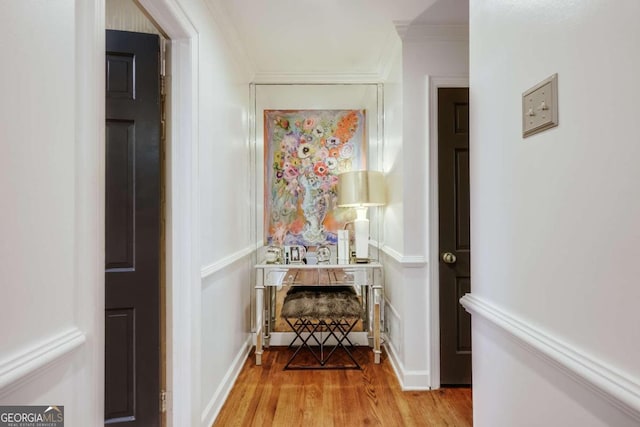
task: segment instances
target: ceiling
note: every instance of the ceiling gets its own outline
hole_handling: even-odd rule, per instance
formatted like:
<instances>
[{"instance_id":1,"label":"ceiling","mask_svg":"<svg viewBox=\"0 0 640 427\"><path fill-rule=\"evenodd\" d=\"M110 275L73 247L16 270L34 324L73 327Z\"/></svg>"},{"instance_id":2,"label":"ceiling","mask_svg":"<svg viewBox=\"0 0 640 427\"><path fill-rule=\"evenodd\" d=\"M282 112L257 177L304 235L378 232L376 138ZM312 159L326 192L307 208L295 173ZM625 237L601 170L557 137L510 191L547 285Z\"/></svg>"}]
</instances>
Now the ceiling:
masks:
<instances>
[{"instance_id":1,"label":"ceiling","mask_svg":"<svg viewBox=\"0 0 640 427\"><path fill-rule=\"evenodd\" d=\"M233 0L210 0L218 3L230 20L257 74L268 80L268 76L296 76L347 75L380 76L399 42L396 25L425 25L462 24L468 22L468 0Z\"/></svg>"}]
</instances>

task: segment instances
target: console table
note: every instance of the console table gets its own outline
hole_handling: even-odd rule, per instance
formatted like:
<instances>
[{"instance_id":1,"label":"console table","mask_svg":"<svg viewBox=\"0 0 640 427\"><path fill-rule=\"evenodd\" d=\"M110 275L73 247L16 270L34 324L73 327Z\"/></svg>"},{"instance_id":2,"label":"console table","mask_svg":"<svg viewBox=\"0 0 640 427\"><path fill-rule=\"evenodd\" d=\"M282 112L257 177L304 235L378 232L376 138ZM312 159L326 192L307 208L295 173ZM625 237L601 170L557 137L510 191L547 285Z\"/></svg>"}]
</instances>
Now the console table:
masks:
<instances>
[{"instance_id":1,"label":"console table","mask_svg":"<svg viewBox=\"0 0 640 427\"><path fill-rule=\"evenodd\" d=\"M336 286L353 285L359 290L367 317L362 322L368 338L369 344L374 354L374 360L375 364L380 364L381 326L384 312L383 283L384 278L382 265L378 262L352 264L320 264L316 265L298 264L273 264L261 263L255 265L256 273L255 295L256 343L256 365L261 365L263 351L263 347L268 347L274 316L275 305L273 296L276 289L280 289L285 286L338 285Z\"/></svg>"}]
</instances>

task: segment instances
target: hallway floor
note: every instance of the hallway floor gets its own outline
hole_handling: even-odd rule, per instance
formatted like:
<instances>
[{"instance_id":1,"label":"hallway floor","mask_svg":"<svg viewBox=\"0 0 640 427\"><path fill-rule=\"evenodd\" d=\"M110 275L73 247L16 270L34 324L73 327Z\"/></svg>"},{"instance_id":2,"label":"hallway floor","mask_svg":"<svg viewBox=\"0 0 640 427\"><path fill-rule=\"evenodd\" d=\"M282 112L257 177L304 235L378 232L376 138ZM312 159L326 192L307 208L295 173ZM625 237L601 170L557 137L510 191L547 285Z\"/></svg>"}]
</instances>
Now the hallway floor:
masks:
<instances>
[{"instance_id":1,"label":"hallway floor","mask_svg":"<svg viewBox=\"0 0 640 427\"><path fill-rule=\"evenodd\" d=\"M271 347L263 352L263 366L255 366L255 359L252 353L246 362L233 388L214 425L222 427L235 426L316 426L320 427L341 426L472 426L472 392L470 388L449 388L432 391L402 391L387 356L383 352L382 363L378 365L373 364L373 355L369 348L363 347L356 350L356 357L364 370L332 370L282 371L290 353L286 347Z\"/></svg>"}]
</instances>

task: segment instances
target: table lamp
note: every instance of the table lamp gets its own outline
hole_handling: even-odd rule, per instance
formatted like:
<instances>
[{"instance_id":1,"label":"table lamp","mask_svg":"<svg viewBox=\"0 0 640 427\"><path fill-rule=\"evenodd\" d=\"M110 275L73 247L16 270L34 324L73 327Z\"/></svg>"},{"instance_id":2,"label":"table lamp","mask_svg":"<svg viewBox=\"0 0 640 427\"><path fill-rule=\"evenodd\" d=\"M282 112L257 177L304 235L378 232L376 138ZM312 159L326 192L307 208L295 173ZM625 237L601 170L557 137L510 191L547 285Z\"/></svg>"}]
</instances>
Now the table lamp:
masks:
<instances>
[{"instance_id":1,"label":"table lamp","mask_svg":"<svg viewBox=\"0 0 640 427\"><path fill-rule=\"evenodd\" d=\"M338 200L337 205L341 207L352 207L356 209L357 217L354 222L355 240L355 253L356 261L368 261L369 231L369 221L367 218L367 208L370 206L380 206L385 204L385 194L383 173L376 171L372 171L365 170L361 171L351 171L342 173L338 175Z\"/></svg>"}]
</instances>

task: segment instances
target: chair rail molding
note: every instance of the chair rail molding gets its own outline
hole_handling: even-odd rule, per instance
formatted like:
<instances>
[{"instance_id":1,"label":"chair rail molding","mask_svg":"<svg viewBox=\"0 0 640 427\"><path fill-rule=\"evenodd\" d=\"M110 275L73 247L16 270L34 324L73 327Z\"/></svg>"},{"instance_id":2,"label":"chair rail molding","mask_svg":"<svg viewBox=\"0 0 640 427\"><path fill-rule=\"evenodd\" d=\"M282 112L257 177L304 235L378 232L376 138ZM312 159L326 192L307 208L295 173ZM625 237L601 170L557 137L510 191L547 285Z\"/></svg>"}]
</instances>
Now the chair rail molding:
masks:
<instances>
[{"instance_id":1,"label":"chair rail molding","mask_svg":"<svg viewBox=\"0 0 640 427\"><path fill-rule=\"evenodd\" d=\"M526 323L525 319L519 318L481 297L471 294L467 294L459 300L465 309L473 315L485 320L502 330L533 354L548 362L559 369L585 387L597 393L614 406L636 420L640 421L640 385L636 378L619 371L603 362L596 359L580 349L569 346L560 339L540 329L535 328Z\"/></svg>"},{"instance_id":2,"label":"chair rail molding","mask_svg":"<svg viewBox=\"0 0 640 427\"><path fill-rule=\"evenodd\" d=\"M255 250L255 246L250 245L238 251L219 260L205 266L201 270L201 278L204 279L210 276L236 262L252 254Z\"/></svg>"},{"instance_id":3,"label":"chair rail molding","mask_svg":"<svg viewBox=\"0 0 640 427\"><path fill-rule=\"evenodd\" d=\"M5 359L0 361L0 396L7 394L16 388L32 379L40 373L45 371L45 368L55 363L84 344L86 340L85 334L76 327L73 327L43 339L28 348L17 352Z\"/></svg>"},{"instance_id":4,"label":"chair rail molding","mask_svg":"<svg viewBox=\"0 0 640 427\"><path fill-rule=\"evenodd\" d=\"M389 246L385 245L380 245L379 248L381 251L400 264L404 267L411 268L421 268L427 266L427 258L423 255L404 255Z\"/></svg>"}]
</instances>

